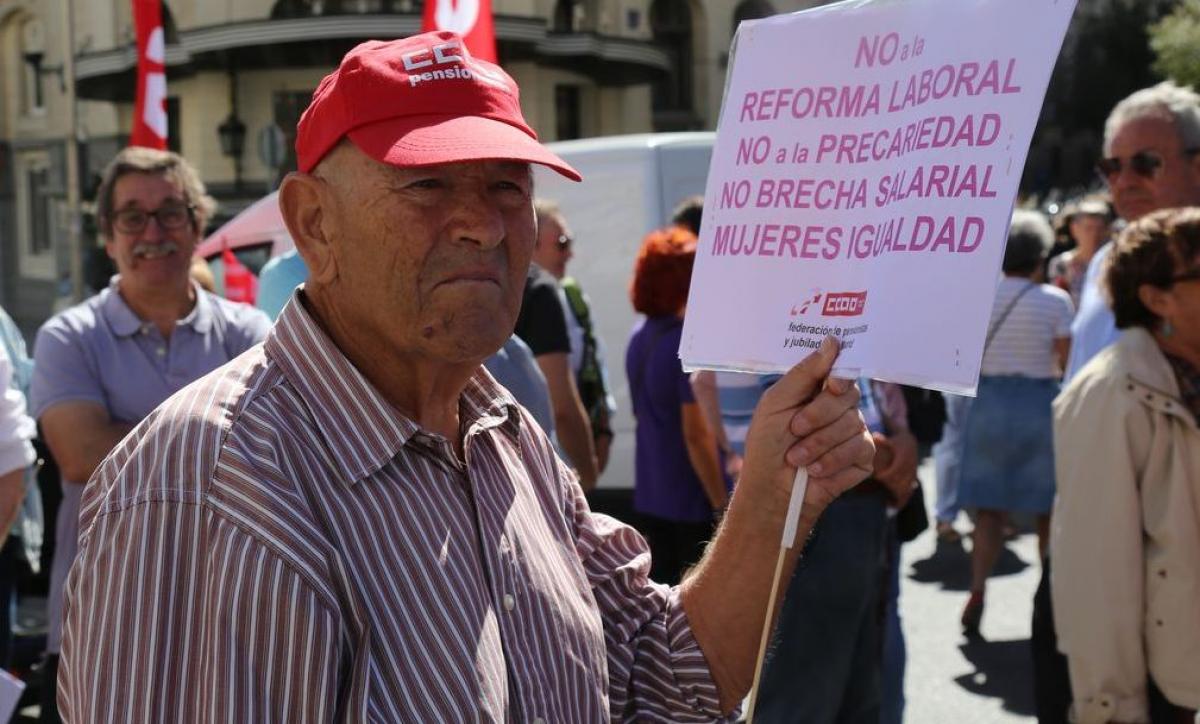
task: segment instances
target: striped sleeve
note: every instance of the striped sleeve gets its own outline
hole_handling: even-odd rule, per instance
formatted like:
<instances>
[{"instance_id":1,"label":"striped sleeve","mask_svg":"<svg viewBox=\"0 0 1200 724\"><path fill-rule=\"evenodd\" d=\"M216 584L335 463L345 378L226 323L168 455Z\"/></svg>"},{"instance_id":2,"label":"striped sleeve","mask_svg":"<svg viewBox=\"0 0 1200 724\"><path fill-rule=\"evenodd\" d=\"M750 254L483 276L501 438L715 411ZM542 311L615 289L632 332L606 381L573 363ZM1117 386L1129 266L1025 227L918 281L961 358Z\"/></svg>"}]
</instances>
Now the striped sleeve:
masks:
<instances>
[{"instance_id":1,"label":"striped sleeve","mask_svg":"<svg viewBox=\"0 0 1200 724\"><path fill-rule=\"evenodd\" d=\"M332 606L302 576L260 541L195 502L145 500L97 516L67 584L65 637L60 668L58 700L64 721L321 722L334 720L338 702L340 624Z\"/></svg>"},{"instance_id":2,"label":"striped sleeve","mask_svg":"<svg viewBox=\"0 0 1200 724\"><path fill-rule=\"evenodd\" d=\"M601 614L606 642L611 716L614 721L683 722L709 722L722 719L718 691L703 654L693 634L676 589L648 580L651 560L648 545L635 529L607 516L592 513L579 486L572 484L577 548Z\"/></svg>"}]
</instances>

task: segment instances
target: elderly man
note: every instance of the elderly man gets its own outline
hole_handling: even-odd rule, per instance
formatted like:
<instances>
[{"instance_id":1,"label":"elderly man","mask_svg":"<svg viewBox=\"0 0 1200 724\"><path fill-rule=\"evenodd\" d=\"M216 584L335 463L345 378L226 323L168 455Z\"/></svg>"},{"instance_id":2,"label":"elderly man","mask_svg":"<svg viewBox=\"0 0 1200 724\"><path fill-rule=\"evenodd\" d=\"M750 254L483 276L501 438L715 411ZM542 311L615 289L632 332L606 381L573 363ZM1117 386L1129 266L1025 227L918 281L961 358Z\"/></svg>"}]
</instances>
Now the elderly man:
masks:
<instances>
[{"instance_id":1,"label":"elderly man","mask_svg":"<svg viewBox=\"0 0 1200 724\"><path fill-rule=\"evenodd\" d=\"M1096 168L1108 184L1116 214L1126 222L1131 222L1155 210L1200 204L1200 94L1165 80L1155 86L1137 91L1117 104L1106 121L1104 135L1104 155ZM1067 381L1094 356L1116 339L1117 333L1112 313L1099 283L1111 245L1105 244L1089 263L1077 314L1072 326L1072 344L1066 377Z\"/></svg>"},{"instance_id":2,"label":"elderly man","mask_svg":"<svg viewBox=\"0 0 1200 724\"><path fill-rule=\"evenodd\" d=\"M128 148L119 153L107 167L97 197L98 215L107 253L119 270L109 287L90 299L51 318L41 328L35 340L31 406L60 469L63 501L59 511L49 604L48 677L56 670L61 637L63 589L76 551L80 505L86 483L102 460L140 420L176 391L261 341L270 325L265 316L247 305L233 304L200 289L189 277L193 251L215 206L192 167L177 154L142 148Z\"/></svg>"},{"instance_id":3,"label":"elderly man","mask_svg":"<svg viewBox=\"0 0 1200 724\"><path fill-rule=\"evenodd\" d=\"M1105 123L1103 157L1096 167L1107 182L1117 216L1130 223L1158 209L1200 205L1200 94L1167 81L1131 94L1114 107ZM1120 672L1088 670L1078 664L1088 657L1076 654L1076 670L1069 680L1067 661L1055 651L1055 619L1074 615L1070 610L1053 611L1051 599L1059 596L1052 565L1046 564L1034 604L1033 630L1035 695L1040 720L1064 720L1074 697L1077 718L1090 721L1097 716L1098 701L1115 702L1116 711L1100 712L1117 717L1116 712L1134 712L1143 701L1145 677L1132 682L1127 675L1134 669L1125 666ZM1067 381L1118 338L1115 321L1101 282L1112 243L1101 248L1090 261L1077 315L1072 325L1072 342L1066 377ZM1070 657L1073 651L1087 651L1090 642L1059 639L1056 647ZM1056 439L1076 425L1091 425L1089 420L1055 418ZM1064 471L1057 470L1057 478L1064 479Z\"/></svg>"},{"instance_id":4,"label":"elderly man","mask_svg":"<svg viewBox=\"0 0 1200 724\"><path fill-rule=\"evenodd\" d=\"M280 209L311 273L260 347L185 390L149 417L103 465L85 498L79 561L70 578L60 702L74 721L100 721L115 711L140 721L498 721L587 722L636 719L711 721L735 709L750 685L792 478L799 464L812 473L800 535L833 498L865 476L873 454L851 383L825 379L837 351L832 340L783 379L759 405L742 480L719 535L694 575L678 590L649 582L647 546L632 528L590 512L580 486L537 425L479 365L512 333L536 232L530 163L544 164L573 179L579 175L542 146L521 116L516 84L499 67L470 57L457 34L443 32L359 45L319 86L297 130L298 168L281 186Z\"/></svg>"}]
</instances>

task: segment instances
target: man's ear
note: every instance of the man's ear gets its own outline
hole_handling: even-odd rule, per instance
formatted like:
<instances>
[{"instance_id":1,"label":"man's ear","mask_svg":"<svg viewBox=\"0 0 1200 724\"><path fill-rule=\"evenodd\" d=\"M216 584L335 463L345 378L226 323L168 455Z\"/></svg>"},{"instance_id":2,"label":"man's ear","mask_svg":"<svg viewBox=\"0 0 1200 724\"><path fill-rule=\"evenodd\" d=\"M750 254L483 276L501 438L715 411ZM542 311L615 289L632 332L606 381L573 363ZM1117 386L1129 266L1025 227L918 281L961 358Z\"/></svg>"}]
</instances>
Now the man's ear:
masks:
<instances>
[{"instance_id":1,"label":"man's ear","mask_svg":"<svg viewBox=\"0 0 1200 724\"><path fill-rule=\"evenodd\" d=\"M1169 309L1168 291L1152 285L1146 284L1141 284L1137 290L1138 297L1142 304L1150 311L1160 318L1165 318Z\"/></svg>"},{"instance_id":2,"label":"man's ear","mask_svg":"<svg viewBox=\"0 0 1200 724\"><path fill-rule=\"evenodd\" d=\"M283 219L298 251L307 266L309 280L323 284L332 281L337 275L336 261L328 223L329 207L333 201L323 179L309 174L294 172L287 175L280 186L278 200Z\"/></svg>"}]
</instances>

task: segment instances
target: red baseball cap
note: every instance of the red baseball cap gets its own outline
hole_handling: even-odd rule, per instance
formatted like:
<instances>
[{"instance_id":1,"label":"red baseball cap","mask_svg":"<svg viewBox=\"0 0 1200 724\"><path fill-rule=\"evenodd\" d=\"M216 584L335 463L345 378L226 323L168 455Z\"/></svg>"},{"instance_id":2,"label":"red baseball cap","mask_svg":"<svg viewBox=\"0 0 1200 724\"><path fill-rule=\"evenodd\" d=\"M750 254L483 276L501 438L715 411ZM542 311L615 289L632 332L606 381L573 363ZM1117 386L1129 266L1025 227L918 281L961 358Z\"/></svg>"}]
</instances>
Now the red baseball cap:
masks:
<instances>
[{"instance_id":1,"label":"red baseball cap","mask_svg":"<svg viewBox=\"0 0 1200 724\"><path fill-rule=\"evenodd\" d=\"M517 83L497 65L471 57L460 35L441 30L392 41L365 41L346 54L338 68L322 80L297 127L296 149L299 171L307 173L345 136L362 151L377 161L398 166L416 166L476 160L514 160L546 165L571 180L580 181L582 175L540 143L521 113Z\"/></svg>"}]
</instances>

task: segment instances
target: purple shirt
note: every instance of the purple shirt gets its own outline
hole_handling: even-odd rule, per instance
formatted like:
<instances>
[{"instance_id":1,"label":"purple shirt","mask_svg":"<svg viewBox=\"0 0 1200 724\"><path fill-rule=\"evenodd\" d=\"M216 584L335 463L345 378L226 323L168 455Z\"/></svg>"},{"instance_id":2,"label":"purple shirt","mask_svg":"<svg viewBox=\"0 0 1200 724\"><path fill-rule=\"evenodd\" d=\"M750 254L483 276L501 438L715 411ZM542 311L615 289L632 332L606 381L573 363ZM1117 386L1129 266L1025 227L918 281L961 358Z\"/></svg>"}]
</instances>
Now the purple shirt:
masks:
<instances>
[{"instance_id":1,"label":"purple shirt","mask_svg":"<svg viewBox=\"0 0 1200 724\"><path fill-rule=\"evenodd\" d=\"M689 461L682 425L682 404L695 402L688 375L684 372L678 354L682 330L682 320L674 317L651 317L635 329L627 349L626 368L636 422L636 457L634 507L637 512L675 521L703 522L712 520L712 509L699 478Z\"/></svg>"},{"instance_id":2,"label":"purple shirt","mask_svg":"<svg viewBox=\"0 0 1200 724\"><path fill-rule=\"evenodd\" d=\"M198 300L192 312L178 322L169 339L164 339L155 325L143 322L127 305L117 290L117 276L107 289L51 318L39 329L34 348L34 369L30 391L30 407L38 420L50 407L67 402L94 402L106 408L113 422L136 424L174 392L235 357L263 339L271 325L266 315L250 306L225 300L194 286ZM61 636L62 588L77 547L79 505L85 481L63 480L63 500L57 517L56 552L51 571L48 650L57 653Z\"/></svg>"}]
</instances>

